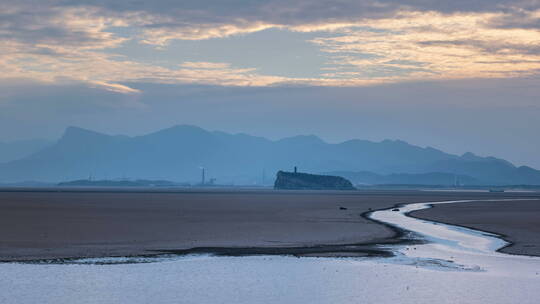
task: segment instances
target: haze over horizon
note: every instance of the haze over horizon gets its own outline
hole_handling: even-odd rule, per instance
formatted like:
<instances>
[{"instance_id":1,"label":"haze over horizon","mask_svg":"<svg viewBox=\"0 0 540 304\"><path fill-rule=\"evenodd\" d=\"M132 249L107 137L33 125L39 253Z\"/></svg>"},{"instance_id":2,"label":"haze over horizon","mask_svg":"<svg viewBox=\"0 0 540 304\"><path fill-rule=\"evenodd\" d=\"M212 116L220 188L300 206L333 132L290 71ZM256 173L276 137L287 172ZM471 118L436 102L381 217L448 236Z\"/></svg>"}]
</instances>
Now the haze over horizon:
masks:
<instances>
[{"instance_id":1,"label":"haze over horizon","mask_svg":"<svg viewBox=\"0 0 540 304\"><path fill-rule=\"evenodd\" d=\"M372 140L399 139L420 146L430 146L455 154L472 151L476 154L504 158L516 164L540 168L538 131L540 127L540 3L536 0L504 1L419 1L411 0L367 1L280 1L153 1L151 5L142 2L85 0L81 1L45 0L40 2L3 0L0 6L0 142L35 138L56 139L68 125L74 125L109 134L139 135L178 124L188 124L235 133L241 132L274 139L301 134L316 134L330 143L356 138Z\"/></svg>"},{"instance_id":2,"label":"haze over horizon","mask_svg":"<svg viewBox=\"0 0 540 304\"><path fill-rule=\"evenodd\" d=\"M209 178L217 179L221 185L268 185L277 172L299 166L303 172L342 176L356 184L401 184L485 186L490 185L540 185L540 171L528 166L516 166L503 159L491 157L481 157L469 152L462 155L456 155L432 148L415 146L399 140L386 140L378 142L357 139L353 139L334 144L328 143L316 136L293 136L274 141L241 133L234 134L218 131L209 131L192 125L177 125L139 136L109 135L77 127L69 127L58 141L41 147L31 154L26 148L26 155L0 164L0 183L56 183L75 180L100 179L126 179L165 180L184 183L197 184L200 180L201 168L210 169Z\"/></svg>"}]
</instances>

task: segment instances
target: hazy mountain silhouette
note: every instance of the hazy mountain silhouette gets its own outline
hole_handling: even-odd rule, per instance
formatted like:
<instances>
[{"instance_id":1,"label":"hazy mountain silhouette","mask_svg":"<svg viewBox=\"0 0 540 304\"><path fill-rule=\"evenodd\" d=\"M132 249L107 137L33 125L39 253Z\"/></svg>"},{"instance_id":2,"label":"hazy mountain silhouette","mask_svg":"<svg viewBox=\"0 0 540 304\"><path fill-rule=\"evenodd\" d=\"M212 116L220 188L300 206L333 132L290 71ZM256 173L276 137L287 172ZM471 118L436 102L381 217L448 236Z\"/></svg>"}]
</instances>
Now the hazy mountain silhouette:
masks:
<instances>
[{"instance_id":1,"label":"hazy mountain silhouette","mask_svg":"<svg viewBox=\"0 0 540 304\"><path fill-rule=\"evenodd\" d=\"M345 173L370 171L376 175L387 175L386 180L394 179L400 183L407 179L411 180L440 182L452 179L454 175L462 175L462 183L495 184L540 184L540 171L527 167L516 167L507 161L490 157L480 157L468 152L461 156L449 154L433 148L423 148L400 141L387 140L380 142L361 140L352 140L337 144L329 144L314 136L297 136L274 141L244 134L230 134L222 132L210 132L197 127L181 125L138 137L112 136L74 127L67 128L63 136L55 144L25 158L0 165L0 182L8 182L30 180L56 182L92 177L101 179L114 178L154 179L195 182L200 181L200 167L205 167L208 178L217 178L217 183L253 184L262 182L264 171L267 184L271 184L277 171L298 166L300 171L315 173L340 171Z\"/></svg>"},{"instance_id":2,"label":"hazy mountain silhouette","mask_svg":"<svg viewBox=\"0 0 540 304\"><path fill-rule=\"evenodd\" d=\"M472 177L465 175L459 175L450 173L438 172L413 174L405 173L401 173L384 175L371 172L358 172L336 171L334 172L328 172L328 174L341 176L346 178L356 184L373 185L389 184L426 185L440 185L444 186L465 185L482 185L482 182Z\"/></svg>"},{"instance_id":3,"label":"hazy mountain silhouette","mask_svg":"<svg viewBox=\"0 0 540 304\"><path fill-rule=\"evenodd\" d=\"M52 143L51 141L43 140L20 140L22 141L4 142L0 142L0 163L6 162L26 157L44 148Z\"/></svg>"}]
</instances>

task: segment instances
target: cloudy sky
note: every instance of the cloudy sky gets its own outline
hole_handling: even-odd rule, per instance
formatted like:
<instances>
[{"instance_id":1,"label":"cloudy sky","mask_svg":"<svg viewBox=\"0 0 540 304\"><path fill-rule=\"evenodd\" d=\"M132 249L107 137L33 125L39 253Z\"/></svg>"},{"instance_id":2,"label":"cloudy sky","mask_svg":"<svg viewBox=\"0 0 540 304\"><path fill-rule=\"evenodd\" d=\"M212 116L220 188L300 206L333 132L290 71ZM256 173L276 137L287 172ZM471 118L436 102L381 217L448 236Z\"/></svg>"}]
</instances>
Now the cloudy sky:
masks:
<instances>
[{"instance_id":1,"label":"cloudy sky","mask_svg":"<svg viewBox=\"0 0 540 304\"><path fill-rule=\"evenodd\" d=\"M437 1L433 0L332 0L328 1L242 0L153 0L0 0L0 141L34 138L58 138L66 126L73 125L113 134L139 135L176 124L193 124L210 129L246 133L274 138L300 134L317 134L331 143L355 137L376 140L399 139L423 146L432 146L453 153L473 152L506 158L517 164L528 164L540 169L540 37L540 0L470 0Z\"/></svg>"}]
</instances>

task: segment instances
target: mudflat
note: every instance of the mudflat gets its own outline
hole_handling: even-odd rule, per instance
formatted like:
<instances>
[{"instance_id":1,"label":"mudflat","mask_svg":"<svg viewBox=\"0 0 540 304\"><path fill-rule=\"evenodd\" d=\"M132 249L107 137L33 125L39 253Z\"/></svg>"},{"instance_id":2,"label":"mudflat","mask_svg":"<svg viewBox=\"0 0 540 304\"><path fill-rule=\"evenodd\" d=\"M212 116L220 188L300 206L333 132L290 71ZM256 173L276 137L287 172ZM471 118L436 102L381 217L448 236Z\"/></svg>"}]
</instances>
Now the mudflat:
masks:
<instances>
[{"instance_id":1,"label":"mudflat","mask_svg":"<svg viewBox=\"0 0 540 304\"><path fill-rule=\"evenodd\" d=\"M540 256L540 198L539 200L513 201L498 201L476 202L435 205L433 208L416 211L409 214L413 217L466 227L484 231L491 232L501 235L510 245L501 249L502 252L514 254Z\"/></svg>"},{"instance_id":2,"label":"mudflat","mask_svg":"<svg viewBox=\"0 0 540 304\"><path fill-rule=\"evenodd\" d=\"M372 210L389 208L398 203L424 202L463 199L478 199L522 197L527 195L476 193L404 191L274 191L270 190L200 191L172 191L89 189L17 190L0 190L0 261L80 257L131 256L209 247L218 248L242 248L244 253L269 252L267 248L301 248L330 245L329 249L319 248L318 254L325 250L332 251L332 246L352 244L388 243L398 241L397 232L388 227L365 218L361 215ZM499 217L488 230L499 231L496 225L507 226L506 217ZM515 215L515 221L521 221L520 215L528 216L524 212Z\"/></svg>"}]
</instances>

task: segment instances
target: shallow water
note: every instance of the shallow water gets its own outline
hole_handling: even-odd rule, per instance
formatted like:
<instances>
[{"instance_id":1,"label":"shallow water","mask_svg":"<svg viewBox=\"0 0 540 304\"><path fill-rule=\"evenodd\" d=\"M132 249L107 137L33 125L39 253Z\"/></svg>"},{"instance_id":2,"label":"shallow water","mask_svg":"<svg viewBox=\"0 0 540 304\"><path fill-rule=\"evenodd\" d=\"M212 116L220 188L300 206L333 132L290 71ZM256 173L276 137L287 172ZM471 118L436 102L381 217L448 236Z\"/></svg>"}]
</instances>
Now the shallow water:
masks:
<instances>
[{"instance_id":1,"label":"shallow water","mask_svg":"<svg viewBox=\"0 0 540 304\"><path fill-rule=\"evenodd\" d=\"M369 303L540 303L540 258L501 254L493 251L506 243L493 235L469 229L434 223L407 217L404 213L421 208L428 208L428 204L411 204L394 211L378 211L370 215L374 218L414 232L416 237L428 240L427 244L391 247L397 254L392 258L298 258L282 256L222 257L207 256L161 257L157 259L141 259L136 261L153 263L123 263L135 261L123 259L83 259L74 264L0 264L0 303Z\"/></svg>"},{"instance_id":2,"label":"shallow water","mask_svg":"<svg viewBox=\"0 0 540 304\"><path fill-rule=\"evenodd\" d=\"M397 249L397 256L388 260L415 264L414 261L420 261L428 259L434 261L444 261L446 266L460 270L470 270L484 272L488 275L510 275L514 277L531 277L535 279L540 279L537 274L540 269L540 258L505 254L495 251L509 244L497 235L491 233L414 218L407 216L408 212L429 208L434 204L464 203L472 201L447 201L443 202L409 204L401 207L397 211L386 210L374 212L370 218L413 232L419 238L428 242L418 246L403 246Z\"/></svg>"}]
</instances>

